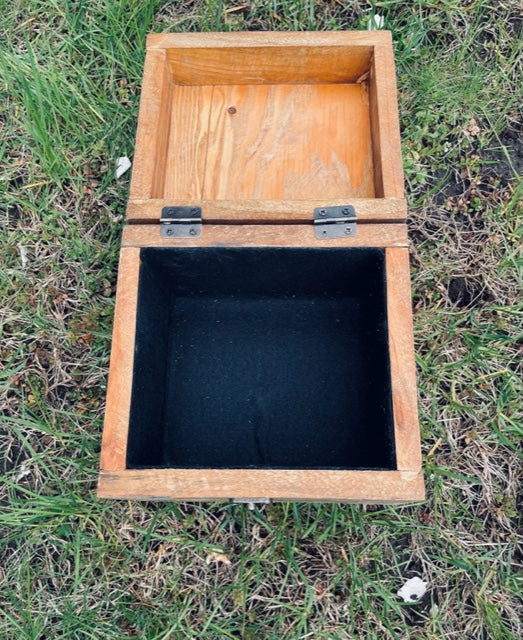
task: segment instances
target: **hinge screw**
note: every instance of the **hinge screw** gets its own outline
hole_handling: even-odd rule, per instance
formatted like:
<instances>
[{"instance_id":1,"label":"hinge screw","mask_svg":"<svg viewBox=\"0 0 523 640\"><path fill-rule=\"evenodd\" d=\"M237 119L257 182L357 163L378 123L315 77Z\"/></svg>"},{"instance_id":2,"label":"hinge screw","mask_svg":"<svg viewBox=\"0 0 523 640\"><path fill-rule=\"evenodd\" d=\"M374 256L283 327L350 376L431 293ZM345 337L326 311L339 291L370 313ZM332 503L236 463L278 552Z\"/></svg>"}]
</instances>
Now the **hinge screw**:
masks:
<instances>
[{"instance_id":1,"label":"hinge screw","mask_svg":"<svg viewBox=\"0 0 523 640\"><path fill-rule=\"evenodd\" d=\"M173 229L166 229L166 233L168 236L172 236L174 232Z\"/></svg>"},{"instance_id":2,"label":"hinge screw","mask_svg":"<svg viewBox=\"0 0 523 640\"><path fill-rule=\"evenodd\" d=\"M348 208L344 208L343 207L342 212L344 215L349 215L350 211Z\"/></svg>"},{"instance_id":3,"label":"hinge screw","mask_svg":"<svg viewBox=\"0 0 523 640\"><path fill-rule=\"evenodd\" d=\"M320 209L319 211L320 215L325 216L327 212L326 213L326 209Z\"/></svg>"},{"instance_id":4,"label":"hinge screw","mask_svg":"<svg viewBox=\"0 0 523 640\"><path fill-rule=\"evenodd\" d=\"M198 209L196 208L192 208L191 211L192 214L196 214L198 213Z\"/></svg>"},{"instance_id":5,"label":"hinge screw","mask_svg":"<svg viewBox=\"0 0 523 640\"><path fill-rule=\"evenodd\" d=\"M345 230L345 234L347 235L351 235L352 232L350 227L347 227Z\"/></svg>"},{"instance_id":6,"label":"hinge screw","mask_svg":"<svg viewBox=\"0 0 523 640\"><path fill-rule=\"evenodd\" d=\"M191 228L189 232L189 234L193 236L196 235L196 230L192 228Z\"/></svg>"}]
</instances>

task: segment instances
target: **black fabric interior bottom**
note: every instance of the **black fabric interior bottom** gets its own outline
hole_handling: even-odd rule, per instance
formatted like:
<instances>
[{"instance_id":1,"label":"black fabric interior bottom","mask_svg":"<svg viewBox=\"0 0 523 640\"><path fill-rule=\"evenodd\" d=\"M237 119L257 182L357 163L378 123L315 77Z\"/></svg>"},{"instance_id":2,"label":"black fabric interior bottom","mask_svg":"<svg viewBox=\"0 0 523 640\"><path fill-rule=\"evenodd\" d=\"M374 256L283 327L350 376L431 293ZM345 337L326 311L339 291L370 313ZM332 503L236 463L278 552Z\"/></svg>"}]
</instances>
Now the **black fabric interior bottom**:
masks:
<instances>
[{"instance_id":1,"label":"black fabric interior bottom","mask_svg":"<svg viewBox=\"0 0 523 640\"><path fill-rule=\"evenodd\" d=\"M386 306L385 257L382 249L368 248L144 248L141 252L133 383L127 457L127 467L342 469L396 469L395 459Z\"/></svg>"}]
</instances>

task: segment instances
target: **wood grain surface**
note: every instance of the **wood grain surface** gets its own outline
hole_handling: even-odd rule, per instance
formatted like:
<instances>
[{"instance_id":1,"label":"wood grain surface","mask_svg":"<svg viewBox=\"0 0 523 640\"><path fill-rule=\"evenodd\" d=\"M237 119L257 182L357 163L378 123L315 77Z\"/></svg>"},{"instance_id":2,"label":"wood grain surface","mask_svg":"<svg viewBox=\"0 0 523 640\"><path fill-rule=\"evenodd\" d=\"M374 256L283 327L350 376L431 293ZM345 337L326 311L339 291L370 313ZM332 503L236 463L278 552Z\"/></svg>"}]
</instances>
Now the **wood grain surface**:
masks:
<instances>
[{"instance_id":1,"label":"wood grain surface","mask_svg":"<svg viewBox=\"0 0 523 640\"><path fill-rule=\"evenodd\" d=\"M156 246L160 247L177 246L181 247L214 246L234 247L249 246L309 246L330 248L331 247L406 247L408 243L406 225L385 223L358 225L356 236L324 240L315 238L313 225L294 224L290 225L203 225L202 236L194 238L161 238L159 225L128 225L123 229L122 246Z\"/></svg>"},{"instance_id":2,"label":"wood grain surface","mask_svg":"<svg viewBox=\"0 0 523 640\"><path fill-rule=\"evenodd\" d=\"M314 209L319 207L340 206L350 204L355 208L358 221L363 223L380 222L405 222L407 209L405 198L342 198L334 199L326 198L314 200L233 200L180 199L163 199L128 200L127 219L131 222L143 223L147 222L158 223L163 206L201 206L204 221L211 224L226 223L251 223L255 224L266 223L310 223L313 217Z\"/></svg>"},{"instance_id":3,"label":"wood grain surface","mask_svg":"<svg viewBox=\"0 0 523 640\"><path fill-rule=\"evenodd\" d=\"M153 34L148 37L147 50L166 50L174 81L178 84L199 84L219 85L223 84L336 83L354 82L368 71L374 45L390 43L390 32L374 32L338 31L334 32L262 32L183 34Z\"/></svg>"},{"instance_id":4,"label":"wood grain surface","mask_svg":"<svg viewBox=\"0 0 523 640\"><path fill-rule=\"evenodd\" d=\"M166 53L171 69L173 81L177 84L202 85L243 84L280 84L349 83L356 82L368 73L375 46L391 47L391 34L387 31L332 31L328 32L281 32L189 33L152 34L147 37L147 51L161 51Z\"/></svg>"},{"instance_id":5,"label":"wood grain surface","mask_svg":"<svg viewBox=\"0 0 523 640\"><path fill-rule=\"evenodd\" d=\"M154 50L146 53L135 149L129 198L147 198L156 197L163 193L163 181L165 177L165 162L168 148L171 117L172 87L171 75L167 64L165 51L159 50Z\"/></svg>"},{"instance_id":6,"label":"wood grain surface","mask_svg":"<svg viewBox=\"0 0 523 640\"><path fill-rule=\"evenodd\" d=\"M169 142L166 160L157 171L165 171L163 193L154 191L156 197L184 199L299 199L352 197L361 198L374 196L374 182L368 97L366 88L363 84L319 85L279 85L175 86L172 91L172 107Z\"/></svg>"},{"instance_id":7,"label":"wood grain surface","mask_svg":"<svg viewBox=\"0 0 523 640\"><path fill-rule=\"evenodd\" d=\"M390 32L374 32L167 34L149 35L128 211L130 223L123 232L98 493L99 497L171 500L252 499L393 503L424 499L417 406L405 204L394 65ZM204 247L208 246L243 247L382 247L386 249L387 301L397 471L270 470L252 469L125 469L133 370L134 342L141 247ZM314 207L353 204L358 216L357 235L333 240L316 240L312 220ZM200 238L160 238L159 219L163 205L202 205L204 225Z\"/></svg>"},{"instance_id":8,"label":"wood grain surface","mask_svg":"<svg viewBox=\"0 0 523 640\"><path fill-rule=\"evenodd\" d=\"M99 479L98 496L105 498L143 499L152 500L227 500L232 498L313 501L331 501L367 503L396 503L424 499L423 477L420 471L371 471L295 470L226 469L146 469L117 472L103 471Z\"/></svg>"},{"instance_id":9,"label":"wood grain surface","mask_svg":"<svg viewBox=\"0 0 523 640\"><path fill-rule=\"evenodd\" d=\"M421 454L418 418L416 379L413 332L411 292L408 249L403 248L386 249L387 295L387 305L391 374L397 466L400 470L421 468Z\"/></svg>"},{"instance_id":10,"label":"wood grain surface","mask_svg":"<svg viewBox=\"0 0 523 640\"><path fill-rule=\"evenodd\" d=\"M101 469L121 470L125 469L126 461L127 439L130 411L135 341L135 336L140 258L139 248L121 248L120 257L110 363L101 456Z\"/></svg>"},{"instance_id":11,"label":"wood grain surface","mask_svg":"<svg viewBox=\"0 0 523 640\"><path fill-rule=\"evenodd\" d=\"M209 139L203 199L296 199L356 197L374 197L374 190L368 97L366 87L361 84L345 84L281 85L230 85L215 87L209 127ZM166 190L166 198L177 193Z\"/></svg>"},{"instance_id":12,"label":"wood grain surface","mask_svg":"<svg viewBox=\"0 0 523 640\"><path fill-rule=\"evenodd\" d=\"M155 193L155 197L172 197L174 193L181 199L202 198L207 171L206 162L210 135L209 124L212 105L213 86L174 86L172 93L172 104L169 127L167 134L168 146L163 163L158 167L158 171L163 173L163 179L164 189L160 192Z\"/></svg>"},{"instance_id":13,"label":"wood grain surface","mask_svg":"<svg viewBox=\"0 0 523 640\"><path fill-rule=\"evenodd\" d=\"M404 197L404 182L398 110L396 81L392 42L375 47L370 72L369 92L370 104L370 114L372 134L373 161L375 181L375 196L380 197L393 197L400 198Z\"/></svg>"},{"instance_id":14,"label":"wood grain surface","mask_svg":"<svg viewBox=\"0 0 523 640\"><path fill-rule=\"evenodd\" d=\"M172 48L189 49L206 49L246 47L251 48L278 49L283 47L286 51L290 48L300 46L312 48L322 48L330 46L346 47L351 46L373 47L377 45L391 43L391 32L386 30L372 31L364 31L346 30L344 31L301 31L297 32L281 31L212 32L206 33L168 33L148 34L146 43L147 49L168 49ZM288 63L293 62L288 58Z\"/></svg>"}]
</instances>

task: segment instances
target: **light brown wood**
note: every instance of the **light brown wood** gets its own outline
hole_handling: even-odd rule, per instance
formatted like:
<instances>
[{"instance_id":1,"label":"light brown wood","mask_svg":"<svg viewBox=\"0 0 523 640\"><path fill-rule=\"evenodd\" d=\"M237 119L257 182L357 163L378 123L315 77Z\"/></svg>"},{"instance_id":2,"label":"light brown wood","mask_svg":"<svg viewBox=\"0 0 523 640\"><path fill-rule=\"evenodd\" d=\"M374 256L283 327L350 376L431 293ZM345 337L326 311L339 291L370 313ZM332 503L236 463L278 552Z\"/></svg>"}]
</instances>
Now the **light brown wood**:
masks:
<instances>
[{"instance_id":1,"label":"light brown wood","mask_svg":"<svg viewBox=\"0 0 523 640\"><path fill-rule=\"evenodd\" d=\"M127 438L129 421L133 371L135 331L140 260L138 248L123 248L120 253L119 272L118 277L109 374L101 456L101 469L125 470L126 462Z\"/></svg>"},{"instance_id":2,"label":"light brown wood","mask_svg":"<svg viewBox=\"0 0 523 640\"><path fill-rule=\"evenodd\" d=\"M378 43L390 41L390 35L385 32L306 32L296 33L274 32L257 32L206 34L155 34L148 37L147 46L149 50L166 50L171 65L173 80L178 84L192 84L213 85L222 84L343 83L356 81L368 71L373 47Z\"/></svg>"},{"instance_id":3,"label":"light brown wood","mask_svg":"<svg viewBox=\"0 0 523 640\"><path fill-rule=\"evenodd\" d=\"M130 191L130 198L145 198L156 197L163 193L163 182L165 175L165 163L169 138L171 99L171 91L172 85L164 51L159 50L146 53L143 84L141 97Z\"/></svg>"},{"instance_id":4,"label":"light brown wood","mask_svg":"<svg viewBox=\"0 0 523 640\"><path fill-rule=\"evenodd\" d=\"M248 48L241 45L228 48L172 48L167 50L167 57L171 67L173 81L178 84L199 85L258 84L288 84L341 83L354 82L368 69L372 48L368 46L337 47L333 46L317 47L303 46L281 47L272 47L269 52L267 47Z\"/></svg>"},{"instance_id":5,"label":"light brown wood","mask_svg":"<svg viewBox=\"0 0 523 640\"><path fill-rule=\"evenodd\" d=\"M128 212L129 225L123 233L98 493L100 497L172 500L255 499L394 503L424 499L417 412L405 203L391 33L381 32L162 34L149 36ZM132 384L135 332L141 247L384 247L386 252L388 326L397 471L270 470L252 469L154 469L130 470L125 468ZM353 204L358 216L357 236L330 240L316 240L312 220L314 207ZM158 223L163 205L202 205L204 223L201 238L161 239Z\"/></svg>"},{"instance_id":6,"label":"light brown wood","mask_svg":"<svg viewBox=\"0 0 523 640\"><path fill-rule=\"evenodd\" d=\"M130 200L127 209L127 218L129 222L143 223L147 222L158 223L162 208L168 206L201 206L203 219L209 224L226 223L252 223L256 224L267 223L310 223L315 208L350 204L354 206L358 221L363 223L378 222L403 222L406 218L406 200L393 198L383 199L364 199L352 198L330 199L325 198L320 200L215 200L183 199L160 199Z\"/></svg>"},{"instance_id":7,"label":"light brown wood","mask_svg":"<svg viewBox=\"0 0 523 640\"><path fill-rule=\"evenodd\" d=\"M401 222L406 221L406 200L397 198L376 199L340 198L339 199L303 200L230 200L162 199L130 200L127 209L127 218L129 222L140 223L150 222L155 223L159 221L162 208L168 206L201 206L204 221L209 224L228 223L256 224L267 223L310 223L315 208L350 204L354 206L358 221L362 223Z\"/></svg>"},{"instance_id":8,"label":"light brown wood","mask_svg":"<svg viewBox=\"0 0 523 640\"><path fill-rule=\"evenodd\" d=\"M209 127L209 138L203 195L204 199L298 199L356 197L373 197L374 193L368 97L366 89L362 84L261 85L228 85L215 87ZM171 189L167 177L165 197L177 196L176 184Z\"/></svg>"},{"instance_id":9,"label":"light brown wood","mask_svg":"<svg viewBox=\"0 0 523 640\"><path fill-rule=\"evenodd\" d=\"M231 246L263 246L279 242L272 232L268 238L266 232L271 226L246 226L219 225L215 227L226 240L226 233L238 231L244 236L223 244L214 232L198 238L158 241L158 227L133 225L125 229L119 277L105 427L102 449L102 472L99 479L98 492L99 497L173 500L186 499L204 500L238 498L270 498L276 500L329 500L377 503L418 501L424 498L424 487L421 469L419 434L417 419L408 262L407 249L386 249L388 316L395 436L398 471L264 470L171 469L125 470L125 458L131 389L139 263L139 248L126 246L131 241L139 242L140 246L206 246L220 244ZM334 246L351 246L353 239L343 239L325 242ZM293 225L278 228L285 232L305 225ZM283 234L281 238L282 246L294 246ZM405 230L405 225L387 225L385 229L399 227ZM308 245L321 246L322 242L314 241ZM252 235L245 242L245 231ZM377 225L363 225L370 230Z\"/></svg>"},{"instance_id":10,"label":"light brown wood","mask_svg":"<svg viewBox=\"0 0 523 640\"><path fill-rule=\"evenodd\" d=\"M387 306L390 360L396 449L397 466L399 470L421 468L420 434L419 433L413 333L411 293L408 250L403 248L386 249L387 297Z\"/></svg>"},{"instance_id":11,"label":"light brown wood","mask_svg":"<svg viewBox=\"0 0 523 640\"><path fill-rule=\"evenodd\" d=\"M331 46L342 47L353 46L370 47L391 42L391 32L386 30L374 31L362 31L346 30L344 31L302 31L298 32L278 31L266 31L191 33L168 33L148 34L147 39L147 49L169 49L173 48L188 49L207 49L244 47L269 49L268 54L272 55L272 50L282 48L288 50L293 47L312 47L323 48ZM288 58L287 63L293 65L292 58ZM329 67L334 61L329 60Z\"/></svg>"},{"instance_id":12,"label":"light brown wood","mask_svg":"<svg viewBox=\"0 0 523 640\"><path fill-rule=\"evenodd\" d=\"M279 85L177 86L173 88L169 143L165 162L156 170L163 173L163 192L155 191L153 196L166 198L219 199L295 199L357 197L374 197L374 190L368 97L366 89L362 84L325 85Z\"/></svg>"},{"instance_id":13,"label":"light brown wood","mask_svg":"<svg viewBox=\"0 0 523 640\"><path fill-rule=\"evenodd\" d=\"M246 499L299 500L380 503L395 503L424 499L423 477L419 470L407 471L357 471L301 470L219 469L152 469L148 470L130 470L112 473L108 470L101 474L98 486L98 496L105 498L143 499L152 500L215 500L235 498Z\"/></svg>"},{"instance_id":14,"label":"light brown wood","mask_svg":"<svg viewBox=\"0 0 523 640\"><path fill-rule=\"evenodd\" d=\"M401 149L395 69L392 46L391 41L375 47L370 72L370 80L369 89L374 171L375 181L375 196L380 197L389 197L404 198L404 182Z\"/></svg>"},{"instance_id":15,"label":"light brown wood","mask_svg":"<svg viewBox=\"0 0 523 640\"><path fill-rule=\"evenodd\" d=\"M164 174L164 190L155 194L156 197L171 197L175 193L177 198L201 198L204 190L204 183L207 173L206 164L207 150L209 142L209 122L214 88L210 86L177 86L173 88L170 128L168 149L164 164L157 169Z\"/></svg>"},{"instance_id":16,"label":"light brown wood","mask_svg":"<svg viewBox=\"0 0 523 640\"><path fill-rule=\"evenodd\" d=\"M160 238L159 225L129 225L123 229L122 246L144 247L149 246L167 247L172 246L219 246L230 247L253 246L311 246L328 248L333 247L360 247L364 246L387 247L406 247L408 243L406 224L359 224L355 237L321 240L315 238L313 225L204 225L201 237L192 238Z\"/></svg>"},{"instance_id":17,"label":"light brown wood","mask_svg":"<svg viewBox=\"0 0 523 640\"><path fill-rule=\"evenodd\" d=\"M292 34L178 34L153 37L147 54L130 195L131 199L163 198L168 199L290 199L404 197L395 75L390 34L383 32L368 34L349 33L302 34L293 39ZM197 77L198 68L190 56L200 56L200 65L214 67L216 52L230 57L246 55L250 65L259 70L268 64L283 65L289 77L278 76L278 84L264 76L236 81L233 74L242 66L228 61L222 73L228 73L227 84L214 86L217 80L210 78L204 87ZM336 64L332 64L332 56L318 63L317 77L312 80L299 74L300 57L287 46L292 41L309 56L323 55L328 40L337 51ZM332 79L329 74L342 72L339 60L349 59L362 46L368 50L357 82L347 76ZM181 55L177 69L187 63L187 74L193 74L192 86L182 86L169 70L168 58Z\"/></svg>"}]
</instances>

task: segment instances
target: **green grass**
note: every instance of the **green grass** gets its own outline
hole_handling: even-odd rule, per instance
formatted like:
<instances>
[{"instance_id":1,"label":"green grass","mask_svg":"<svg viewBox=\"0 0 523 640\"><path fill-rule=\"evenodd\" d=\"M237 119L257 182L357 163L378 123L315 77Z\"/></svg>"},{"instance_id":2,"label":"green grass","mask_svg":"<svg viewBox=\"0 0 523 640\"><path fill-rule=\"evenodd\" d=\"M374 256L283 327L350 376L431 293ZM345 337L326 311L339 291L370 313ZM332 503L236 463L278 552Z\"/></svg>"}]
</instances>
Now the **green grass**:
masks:
<instances>
[{"instance_id":1,"label":"green grass","mask_svg":"<svg viewBox=\"0 0 523 640\"><path fill-rule=\"evenodd\" d=\"M0 245L3 249L0 276L0 458L3 475L0 491L0 639L265 639L337 638L510 640L523 637L521 519L523 302L522 207L522 39L519 1L443 0L352 2L194 0L186 3L102 0L83 2L0 0ZM113 180L115 158L133 151L146 32L157 31L365 29L372 12L382 15L395 40L404 161L408 194L420 410L428 498L425 503L399 508L319 504L275 504L248 511L243 505L107 502L95 497L120 235L129 179ZM404 605L395 593L414 574L429 582L428 593L419 603ZM231 563L209 561L212 553L223 553Z\"/></svg>"}]
</instances>

